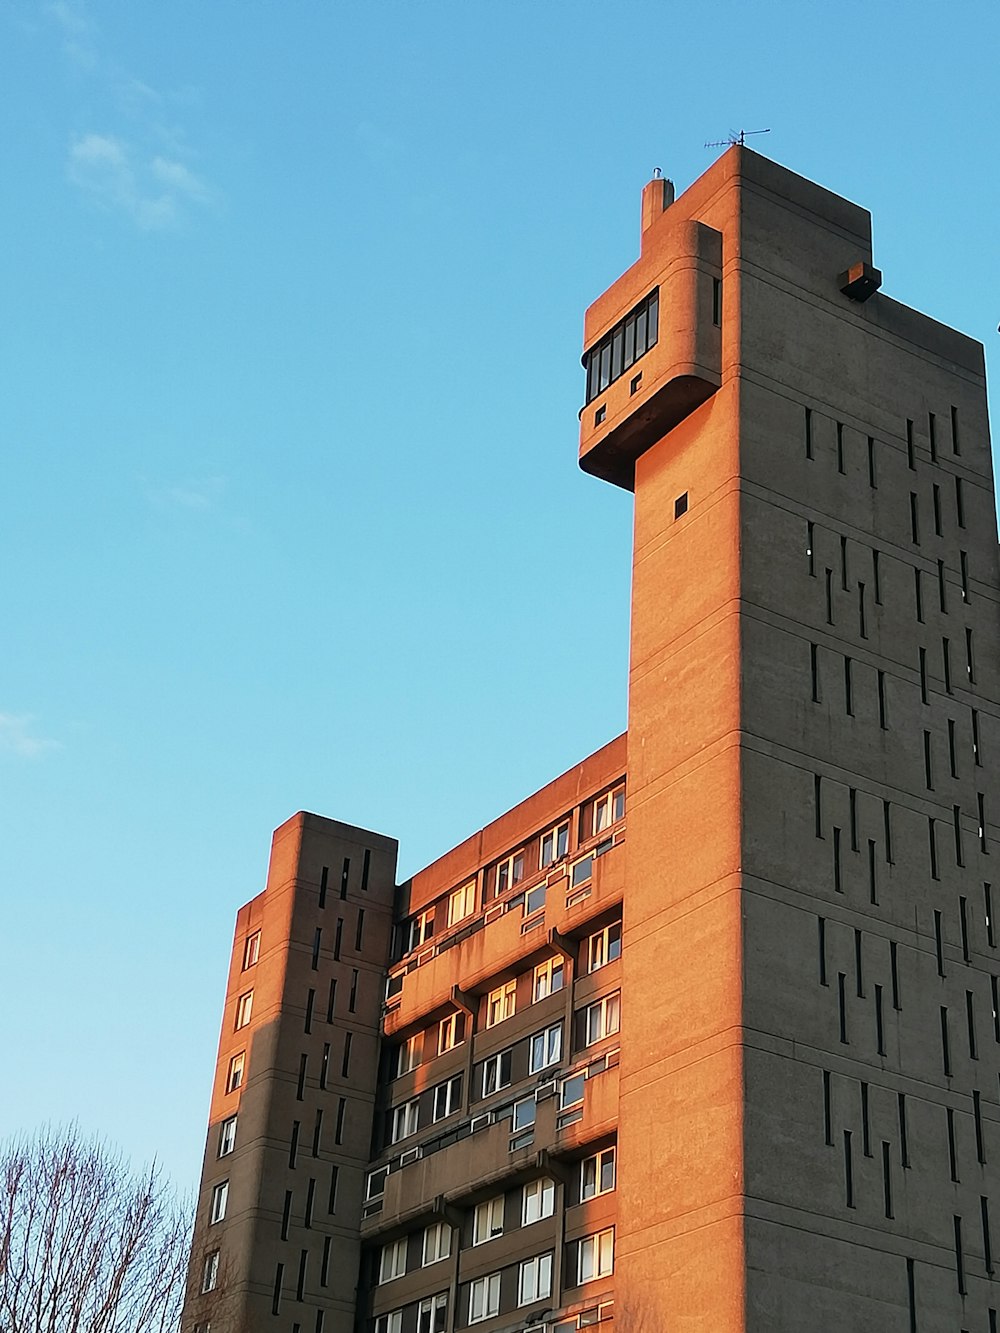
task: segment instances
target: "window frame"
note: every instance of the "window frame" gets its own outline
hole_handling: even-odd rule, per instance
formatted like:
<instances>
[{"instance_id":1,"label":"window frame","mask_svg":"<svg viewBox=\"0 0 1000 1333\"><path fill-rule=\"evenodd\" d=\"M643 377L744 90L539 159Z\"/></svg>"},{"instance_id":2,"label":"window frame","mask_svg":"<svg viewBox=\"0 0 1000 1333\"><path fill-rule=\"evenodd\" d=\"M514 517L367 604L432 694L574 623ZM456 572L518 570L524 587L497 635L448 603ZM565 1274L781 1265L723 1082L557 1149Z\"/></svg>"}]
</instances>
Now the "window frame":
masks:
<instances>
[{"instance_id":1,"label":"window frame","mask_svg":"<svg viewBox=\"0 0 1000 1333\"><path fill-rule=\"evenodd\" d=\"M449 929L473 915L476 909L476 893L477 883L476 879L471 879L450 892L448 896L448 912L447 919Z\"/></svg>"},{"instance_id":2,"label":"window frame","mask_svg":"<svg viewBox=\"0 0 1000 1333\"><path fill-rule=\"evenodd\" d=\"M241 970L245 971L257 964L259 960L261 933L260 928L247 936L244 942L243 960Z\"/></svg>"},{"instance_id":3,"label":"window frame","mask_svg":"<svg viewBox=\"0 0 1000 1333\"><path fill-rule=\"evenodd\" d=\"M238 1116L234 1114L220 1122L217 1158L225 1157L234 1151L236 1139L236 1131Z\"/></svg>"},{"instance_id":4,"label":"window frame","mask_svg":"<svg viewBox=\"0 0 1000 1333\"><path fill-rule=\"evenodd\" d=\"M482 1066L482 1097L487 1097L511 1085L512 1077L512 1052L510 1047L485 1059ZM487 1087L487 1075L490 1070L495 1068L497 1081L493 1087ZM508 1064L506 1081L503 1076L503 1062L506 1057Z\"/></svg>"},{"instance_id":5,"label":"window frame","mask_svg":"<svg viewBox=\"0 0 1000 1333\"><path fill-rule=\"evenodd\" d=\"M516 1013L517 984L516 978L504 983L487 994L485 1028L489 1029L505 1021Z\"/></svg>"},{"instance_id":6,"label":"window frame","mask_svg":"<svg viewBox=\"0 0 1000 1333\"><path fill-rule=\"evenodd\" d=\"M375 1320L374 1333L402 1333L402 1327L403 1309L380 1314Z\"/></svg>"},{"instance_id":7,"label":"window frame","mask_svg":"<svg viewBox=\"0 0 1000 1333\"><path fill-rule=\"evenodd\" d=\"M614 1250L615 1228L611 1227L581 1238L576 1242L577 1250L577 1262L576 1273L577 1285L583 1285L588 1282L609 1276L614 1273ZM593 1271L584 1277L584 1253L587 1246L593 1247ZM606 1256L609 1261L609 1266L602 1269L601 1264ZM610 1253L605 1255L606 1248Z\"/></svg>"},{"instance_id":8,"label":"window frame","mask_svg":"<svg viewBox=\"0 0 1000 1333\"><path fill-rule=\"evenodd\" d=\"M554 954L535 967L533 975L532 996L532 1003L537 1003L559 992L564 988L565 962L561 954ZM539 982L545 982L544 989L539 993ZM558 973L558 985L553 984L556 973Z\"/></svg>"},{"instance_id":9,"label":"window frame","mask_svg":"<svg viewBox=\"0 0 1000 1333\"><path fill-rule=\"evenodd\" d=\"M523 848L514 852L496 864L494 876L494 897L500 897L515 885L525 878L525 852Z\"/></svg>"},{"instance_id":10,"label":"window frame","mask_svg":"<svg viewBox=\"0 0 1000 1333\"><path fill-rule=\"evenodd\" d=\"M465 1037L463 1015L461 1011L457 1010L438 1021L438 1033L437 1052L440 1056L464 1043ZM446 1045L444 1039L447 1034L450 1038ZM458 1035L460 1024L461 1024L462 1036Z\"/></svg>"},{"instance_id":11,"label":"window frame","mask_svg":"<svg viewBox=\"0 0 1000 1333\"><path fill-rule=\"evenodd\" d=\"M254 990L252 988L239 996L236 1005L234 1027L234 1031L238 1031L250 1025L252 1017Z\"/></svg>"},{"instance_id":12,"label":"window frame","mask_svg":"<svg viewBox=\"0 0 1000 1333\"><path fill-rule=\"evenodd\" d=\"M225 1087L227 1095L240 1089L244 1085L246 1074L246 1051L244 1050L232 1056L228 1064Z\"/></svg>"},{"instance_id":13,"label":"window frame","mask_svg":"<svg viewBox=\"0 0 1000 1333\"><path fill-rule=\"evenodd\" d=\"M435 921L435 909L431 906L410 919L407 924L407 947L405 951L407 954L427 943L433 937Z\"/></svg>"},{"instance_id":14,"label":"window frame","mask_svg":"<svg viewBox=\"0 0 1000 1333\"><path fill-rule=\"evenodd\" d=\"M615 1191L617 1182L616 1144L583 1159L580 1164L580 1181L579 1198L582 1203ZM606 1163L605 1159L610 1159L611 1185L603 1185L602 1180ZM588 1192L587 1185L587 1172L593 1163L594 1187Z\"/></svg>"},{"instance_id":15,"label":"window frame","mask_svg":"<svg viewBox=\"0 0 1000 1333\"><path fill-rule=\"evenodd\" d=\"M536 1116L536 1100L531 1096L514 1102L512 1118L512 1132L516 1133L529 1129L535 1124ZM530 1117L521 1119L521 1108L530 1108Z\"/></svg>"},{"instance_id":16,"label":"window frame","mask_svg":"<svg viewBox=\"0 0 1000 1333\"><path fill-rule=\"evenodd\" d=\"M215 1290L218 1284L218 1276L220 1264L220 1249L216 1248L205 1255L203 1263L201 1289L202 1294Z\"/></svg>"},{"instance_id":17,"label":"window frame","mask_svg":"<svg viewBox=\"0 0 1000 1333\"><path fill-rule=\"evenodd\" d=\"M552 1250L538 1255L532 1256L520 1261L518 1271L518 1308L550 1298L552 1293L553 1260L554 1256ZM525 1276L531 1274L530 1294L525 1293Z\"/></svg>"},{"instance_id":18,"label":"window frame","mask_svg":"<svg viewBox=\"0 0 1000 1333\"><path fill-rule=\"evenodd\" d=\"M395 1078L400 1077L419 1067L423 1062L423 1030L405 1039L396 1049L397 1056Z\"/></svg>"},{"instance_id":19,"label":"window frame","mask_svg":"<svg viewBox=\"0 0 1000 1333\"><path fill-rule=\"evenodd\" d=\"M390 1142L393 1146L416 1133L419 1127L419 1098L413 1098L391 1107L390 1130ZM400 1126L404 1127L402 1133L396 1133ZM410 1123L412 1119L412 1127L406 1128Z\"/></svg>"},{"instance_id":20,"label":"window frame","mask_svg":"<svg viewBox=\"0 0 1000 1333\"><path fill-rule=\"evenodd\" d=\"M529 1039L529 1076L558 1064L562 1057L562 1023L560 1022L533 1034ZM536 1044L541 1040L541 1062L536 1064Z\"/></svg>"},{"instance_id":21,"label":"window frame","mask_svg":"<svg viewBox=\"0 0 1000 1333\"><path fill-rule=\"evenodd\" d=\"M589 935L587 939L587 976L620 959L622 947L622 920L618 919L609 923L602 929Z\"/></svg>"},{"instance_id":22,"label":"window frame","mask_svg":"<svg viewBox=\"0 0 1000 1333\"><path fill-rule=\"evenodd\" d=\"M417 1312L417 1333L442 1333L447 1324L448 1302L448 1292L441 1292L422 1299L419 1304ZM444 1315L443 1321L434 1320L437 1315ZM429 1317L425 1323L425 1316Z\"/></svg>"},{"instance_id":23,"label":"window frame","mask_svg":"<svg viewBox=\"0 0 1000 1333\"><path fill-rule=\"evenodd\" d=\"M570 821L568 818L559 821L540 836L539 843L539 869L545 869L563 859L569 853L569 843ZM551 841L551 853L546 860L546 841Z\"/></svg>"},{"instance_id":24,"label":"window frame","mask_svg":"<svg viewBox=\"0 0 1000 1333\"><path fill-rule=\"evenodd\" d=\"M406 1266L408 1241L408 1237L404 1236L382 1245L380 1252L377 1285L384 1285L405 1275L407 1270Z\"/></svg>"},{"instance_id":25,"label":"window frame","mask_svg":"<svg viewBox=\"0 0 1000 1333\"><path fill-rule=\"evenodd\" d=\"M421 1253L421 1267L426 1268L451 1257L452 1237L452 1228L447 1222L438 1222L431 1224L424 1228ZM437 1233L438 1240L433 1257L428 1258L428 1239L433 1233ZM441 1239L444 1238L444 1248L442 1252Z\"/></svg>"},{"instance_id":26,"label":"window frame","mask_svg":"<svg viewBox=\"0 0 1000 1333\"><path fill-rule=\"evenodd\" d=\"M470 1325L495 1317L499 1314L501 1289L501 1272L496 1272L471 1280L469 1292L469 1314L468 1321ZM480 1294L480 1312L476 1313L476 1294Z\"/></svg>"},{"instance_id":27,"label":"window frame","mask_svg":"<svg viewBox=\"0 0 1000 1333\"><path fill-rule=\"evenodd\" d=\"M473 1214L472 1246L478 1247L504 1235L504 1224L505 1194L499 1194L482 1201L474 1207ZM487 1234L482 1234L481 1219L485 1219L485 1230ZM496 1217L497 1212L499 1216L498 1225Z\"/></svg>"},{"instance_id":28,"label":"window frame","mask_svg":"<svg viewBox=\"0 0 1000 1333\"><path fill-rule=\"evenodd\" d=\"M432 1123L437 1123L461 1110L463 1074L459 1073L433 1087L432 1108ZM439 1094L444 1090L444 1102L445 1108L439 1112Z\"/></svg>"},{"instance_id":29,"label":"window frame","mask_svg":"<svg viewBox=\"0 0 1000 1333\"><path fill-rule=\"evenodd\" d=\"M218 1224L225 1219L227 1208L230 1182L228 1178L213 1185L210 1196L208 1221L210 1226Z\"/></svg>"},{"instance_id":30,"label":"window frame","mask_svg":"<svg viewBox=\"0 0 1000 1333\"><path fill-rule=\"evenodd\" d=\"M542 1177L523 1185L522 1195L521 1226L526 1227L553 1216L555 1208L555 1181L548 1177ZM529 1198L537 1198L537 1211L535 1216L530 1216Z\"/></svg>"},{"instance_id":31,"label":"window frame","mask_svg":"<svg viewBox=\"0 0 1000 1333\"><path fill-rule=\"evenodd\" d=\"M621 991L617 990L600 998L584 1008L584 1046L589 1047L619 1033L621 1028ZM599 1015L598 1034L591 1036L592 1016ZM615 1027L608 1027L608 1017L613 1010L615 1014Z\"/></svg>"}]
</instances>

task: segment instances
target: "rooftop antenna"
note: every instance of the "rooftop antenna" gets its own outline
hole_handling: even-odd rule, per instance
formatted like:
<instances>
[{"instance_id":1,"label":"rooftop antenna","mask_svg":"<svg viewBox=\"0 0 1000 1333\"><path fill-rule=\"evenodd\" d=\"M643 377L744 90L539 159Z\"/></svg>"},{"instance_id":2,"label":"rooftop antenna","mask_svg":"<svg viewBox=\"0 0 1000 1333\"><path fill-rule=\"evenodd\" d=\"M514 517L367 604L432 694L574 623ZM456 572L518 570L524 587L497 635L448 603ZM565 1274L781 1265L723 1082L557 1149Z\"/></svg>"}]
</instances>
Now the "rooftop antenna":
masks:
<instances>
[{"instance_id":1,"label":"rooftop antenna","mask_svg":"<svg viewBox=\"0 0 1000 1333\"><path fill-rule=\"evenodd\" d=\"M727 139L719 141L706 142L703 146L707 148L716 147L725 147L737 145L744 146L746 137L752 135L756 135L765 134L771 132L770 128L754 130L748 131L741 129L738 133L731 131Z\"/></svg>"}]
</instances>

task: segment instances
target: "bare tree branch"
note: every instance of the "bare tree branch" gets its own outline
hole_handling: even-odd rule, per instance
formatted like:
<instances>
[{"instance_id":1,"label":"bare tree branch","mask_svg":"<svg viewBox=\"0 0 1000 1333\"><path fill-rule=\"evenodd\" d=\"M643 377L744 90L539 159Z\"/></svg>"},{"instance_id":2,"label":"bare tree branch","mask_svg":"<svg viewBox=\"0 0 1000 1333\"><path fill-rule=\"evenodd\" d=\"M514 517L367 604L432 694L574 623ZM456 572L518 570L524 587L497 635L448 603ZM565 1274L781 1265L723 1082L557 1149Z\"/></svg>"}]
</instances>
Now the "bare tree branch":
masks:
<instances>
[{"instance_id":1,"label":"bare tree branch","mask_svg":"<svg viewBox=\"0 0 1000 1333\"><path fill-rule=\"evenodd\" d=\"M119 1154L97 1139L85 1139L74 1125L64 1129L43 1129L37 1135L0 1145L0 1333L170 1333L178 1327L190 1237L190 1208L175 1197L156 1165L136 1174Z\"/></svg>"}]
</instances>

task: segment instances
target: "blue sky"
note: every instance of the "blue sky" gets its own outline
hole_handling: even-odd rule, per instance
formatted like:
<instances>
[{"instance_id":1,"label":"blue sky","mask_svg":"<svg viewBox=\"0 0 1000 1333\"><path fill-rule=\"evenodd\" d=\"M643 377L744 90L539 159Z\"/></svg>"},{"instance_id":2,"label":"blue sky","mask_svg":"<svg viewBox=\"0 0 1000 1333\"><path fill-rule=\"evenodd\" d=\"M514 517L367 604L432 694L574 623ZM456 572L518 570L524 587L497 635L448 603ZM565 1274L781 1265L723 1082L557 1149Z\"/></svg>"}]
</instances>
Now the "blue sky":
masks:
<instances>
[{"instance_id":1,"label":"blue sky","mask_svg":"<svg viewBox=\"0 0 1000 1333\"><path fill-rule=\"evenodd\" d=\"M714 160L703 144L741 128L772 127L754 146L871 209L886 292L984 340L995 363L999 10L995 4L686 5L580 0L333 2L5 3L0 8L0 148L5 186L0 261L0 438L4 459L0 549L0 841L2 1024L0 1135L73 1116L143 1160L156 1154L184 1188L197 1181L234 911L262 887L271 829L302 807L398 836L405 875L625 728L631 500L575 468L582 310L637 254L640 188L657 165L683 188Z\"/></svg>"}]
</instances>

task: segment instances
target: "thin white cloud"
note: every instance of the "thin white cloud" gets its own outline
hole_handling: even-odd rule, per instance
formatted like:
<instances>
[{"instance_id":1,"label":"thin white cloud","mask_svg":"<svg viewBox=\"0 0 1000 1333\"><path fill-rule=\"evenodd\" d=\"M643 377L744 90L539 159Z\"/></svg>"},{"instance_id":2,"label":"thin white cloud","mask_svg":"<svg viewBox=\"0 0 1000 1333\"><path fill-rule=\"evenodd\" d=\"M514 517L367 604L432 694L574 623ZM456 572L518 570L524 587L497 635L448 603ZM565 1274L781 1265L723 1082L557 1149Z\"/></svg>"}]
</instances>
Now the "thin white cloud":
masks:
<instances>
[{"instance_id":1,"label":"thin white cloud","mask_svg":"<svg viewBox=\"0 0 1000 1333\"><path fill-rule=\"evenodd\" d=\"M206 511L216 507L226 488L227 480L224 476L209 476L201 478L192 478L179 483L160 485L145 484L146 495L157 508L171 509L183 509L193 511Z\"/></svg>"},{"instance_id":2,"label":"thin white cloud","mask_svg":"<svg viewBox=\"0 0 1000 1333\"><path fill-rule=\"evenodd\" d=\"M73 141L69 152L68 173L70 181L106 209L124 212L144 230L158 230L177 226L189 206L203 206L211 202L212 193L207 184L180 161L157 155L147 159L120 137L89 132Z\"/></svg>"},{"instance_id":3,"label":"thin white cloud","mask_svg":"<svg viewBox=\"0 0 1000 1333\"><path fill-rule=\"evenodd\" d=\"M34 718L30 715L17 715L0 713L0 751L12 753L22 758L33 759L60 747L57 741L37 735L32 725Z\"/></svg>"},{"instance_id":4,"label":"thin white cloud","mask_svg":"<svg viewBox=\"0 0 1000 1333\"><path fill-rule=\"evenodd\" d=\"M92 71L96 69L98 61L94 40L93 26L80 3L72 3L68 0L52 0L45 8L60 30L62 37L62 48L65 54L72 62L85 71Z\"/></svg>"}]
</instances>

